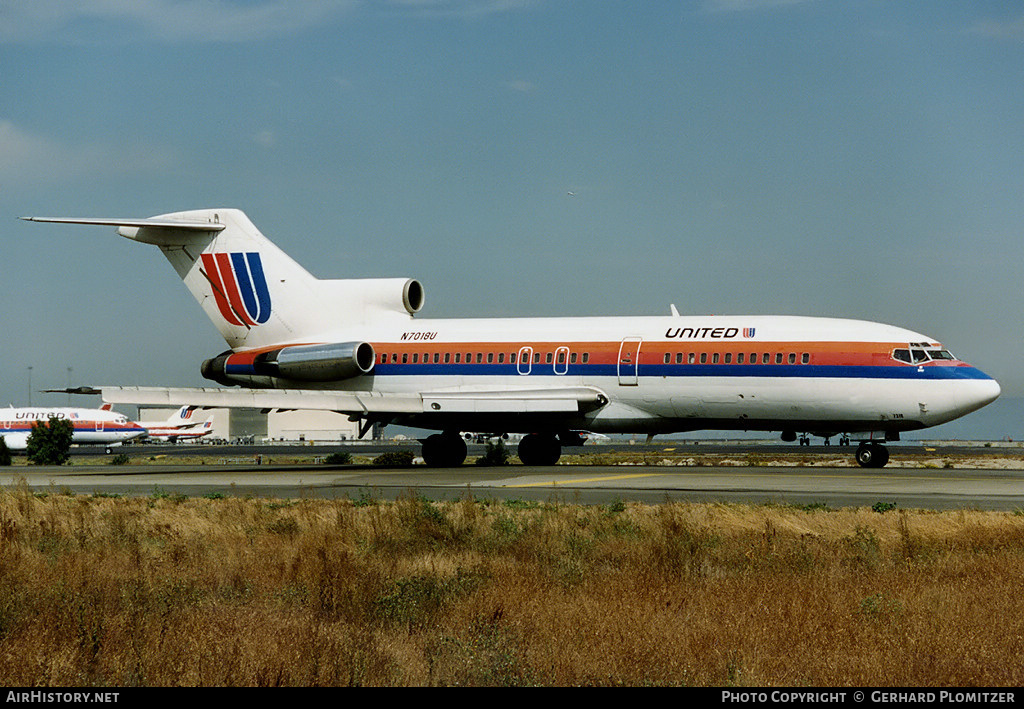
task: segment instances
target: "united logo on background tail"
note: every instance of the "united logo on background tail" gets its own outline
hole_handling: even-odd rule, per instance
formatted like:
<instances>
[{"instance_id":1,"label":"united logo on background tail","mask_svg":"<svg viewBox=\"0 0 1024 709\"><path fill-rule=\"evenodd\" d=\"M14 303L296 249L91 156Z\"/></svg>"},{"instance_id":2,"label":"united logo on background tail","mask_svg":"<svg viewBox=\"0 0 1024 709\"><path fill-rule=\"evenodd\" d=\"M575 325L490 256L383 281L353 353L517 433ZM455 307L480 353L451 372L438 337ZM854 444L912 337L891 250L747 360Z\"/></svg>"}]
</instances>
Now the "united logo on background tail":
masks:
<instances>
[{"instance_id":1,"label":"united logo on background tail","mask_svg":"<svg viewBox=\"0 0 1024 709\"><path fill-rule=\"evenodd\" d=\"M202 260L206 276L210 282L220 313L229 324L243 326L254 326L268 322L271 311L271 300L264 273L260 254L256 252L234 252L230 253L202 253Z\"/></svg>"}]
</instances>

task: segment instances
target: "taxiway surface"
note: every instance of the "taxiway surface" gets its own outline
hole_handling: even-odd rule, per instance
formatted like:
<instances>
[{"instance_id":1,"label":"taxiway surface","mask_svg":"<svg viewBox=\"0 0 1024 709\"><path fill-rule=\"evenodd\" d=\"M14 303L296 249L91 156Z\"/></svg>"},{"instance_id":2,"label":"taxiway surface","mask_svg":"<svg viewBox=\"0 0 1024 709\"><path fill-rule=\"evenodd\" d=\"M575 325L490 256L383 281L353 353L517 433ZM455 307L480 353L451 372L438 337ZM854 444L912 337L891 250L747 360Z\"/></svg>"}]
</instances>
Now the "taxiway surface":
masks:
<instances>
[{"instance_id":1,"label":"taxiway surface","mask_svg":"<svg viewBox=\"0 0 1024 709\"><path fill-rule=\"evenodd\" d=\"M456 500L469 494L478 499L552 501L580 504L606 504L618 501L633 501L655 504L670 501L825 505L835 508L891 503L900 508L1008 510L1024 510L1024 470L978 469L934 469L887 467L878 471L852 467L587 465L477 467L470 464L450 469L410 468L385 468L365 465L279 464L233 464L203 465L172 464L63 466L59 467L16 466L0 472L0 485L8 489L27 484L32 490L86 494L210 496L215 495L294 499L307 498L391 499L412 494L435 500Z\"/></svg>"}]
</instances>

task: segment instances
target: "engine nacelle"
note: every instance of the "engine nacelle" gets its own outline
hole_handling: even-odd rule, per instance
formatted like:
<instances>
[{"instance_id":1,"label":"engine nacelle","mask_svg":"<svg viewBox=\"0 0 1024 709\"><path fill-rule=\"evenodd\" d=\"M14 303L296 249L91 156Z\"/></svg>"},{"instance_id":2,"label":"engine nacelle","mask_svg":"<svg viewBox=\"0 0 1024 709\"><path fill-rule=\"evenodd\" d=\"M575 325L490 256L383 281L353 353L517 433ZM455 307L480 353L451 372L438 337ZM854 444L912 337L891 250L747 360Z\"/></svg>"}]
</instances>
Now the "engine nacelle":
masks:
<instances>
[{"instance_id":1,"label":"engine nacelle","mask_svg":"<svg viewBox=\"0 0 1024 709\"><path fill-rule=\"evenodd\" d=\"M410 314L414 314L422 308L425 300L425 292L421 283L415 279L410 279L403 285L403 305Z\"/></svg>"},{"instance_id":2,"label":"engine nacelle","mask_svg":"<svg viewBox=\"0 0 1024 709\"><path fill-rule=\"evenodd\" d=\"M289 379L320 382L344 379L369 373L375 364L375 351L368 342L350 342L321 345L297 346L283 348L259 355L255 358L254 363L257 373Z\"/></svg>"},{"instance_id":3,"label":"engine nacelle","mask_svg":"<svg viewBox=\"0 0 1024 709\"><path fill-rule=\"evenodd\" d=\"M224 353L203 363L201 370L203 377L228 385L247 384L254 386L275 386L274 379L283 379L308 382L326 382L342 380L369 373L373 368L376 357L373 346L365 342L348 342L317 345L304 345L288 346L254 354L250 352Z\"/></svg>"},{"instance_id":4,"label":"engine nacelle","mask_svg":"<svg viewBox=\"0 0 1024 709\"><path fill-rule=\"evenodd\" d=\"M423 286L417 279L393 278L359 279L325 280L316 282L317 298L323 307L329 309L340 309L346 317L357 317L361 314L373 320L379 318L381 313L399 313L411 316L416 314L423 306L425 301L425 291Z\"/></svg>"}]
</instances>

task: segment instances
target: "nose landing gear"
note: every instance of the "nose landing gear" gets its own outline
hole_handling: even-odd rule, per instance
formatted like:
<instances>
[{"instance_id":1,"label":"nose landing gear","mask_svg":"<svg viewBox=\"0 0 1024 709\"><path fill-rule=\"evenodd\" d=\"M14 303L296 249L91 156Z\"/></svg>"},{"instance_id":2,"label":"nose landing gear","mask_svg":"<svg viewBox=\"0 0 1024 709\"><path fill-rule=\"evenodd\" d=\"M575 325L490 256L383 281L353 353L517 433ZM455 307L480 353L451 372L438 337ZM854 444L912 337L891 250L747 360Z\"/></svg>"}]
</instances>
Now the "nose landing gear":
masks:
<instances>
[{"instance_id":1,"label":"nose landing gear","mask_svg":"<svg viewBox=\"0 0 1024 709\"><path fill-rule=\"evenodd\" d=\"M889 453L887 448L883 445L873 442L861 442L855 453L855 459L860 466L867 468L882 468L889 462Z\"/></svg>"},{"instance_id":2,"label":"nose landing gear","mask_svg":"<svg viewBox=\"0 0 1024 709\"><path fill-rule=\"evenodd\" d=\"M557 464L561 454L561 444L558 438L550 434L530 434L523 437L518 446L517 453L522 463L531 466L549 466Z\"/></svg>"}]
</instances>

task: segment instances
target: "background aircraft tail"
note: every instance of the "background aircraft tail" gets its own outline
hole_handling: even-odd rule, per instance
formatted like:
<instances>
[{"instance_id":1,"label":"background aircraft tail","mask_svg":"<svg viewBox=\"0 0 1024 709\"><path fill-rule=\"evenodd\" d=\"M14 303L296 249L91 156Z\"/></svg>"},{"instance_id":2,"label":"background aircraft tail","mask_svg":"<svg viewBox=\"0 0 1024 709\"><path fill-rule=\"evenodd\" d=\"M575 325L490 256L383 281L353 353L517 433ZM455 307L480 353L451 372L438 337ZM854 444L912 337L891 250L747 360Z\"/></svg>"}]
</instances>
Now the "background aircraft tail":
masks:
<instances>
[{"instance_id":1,"label":"background aircraft tail","mask_svg":"<svg viewBox=\"0 0 1024 709\"><path fill-rule=\"evenodd\" d=\"M184 405L170 415L165 422L166 425L184 426L184 425L193 423L191 420L192 415L196 409L196 406Z\"/></svg>"}]
</instances>

